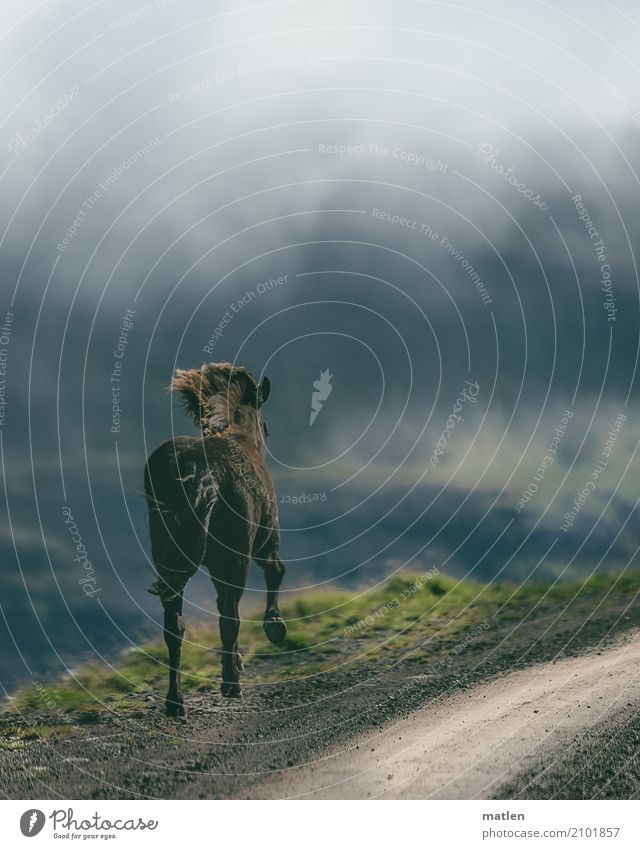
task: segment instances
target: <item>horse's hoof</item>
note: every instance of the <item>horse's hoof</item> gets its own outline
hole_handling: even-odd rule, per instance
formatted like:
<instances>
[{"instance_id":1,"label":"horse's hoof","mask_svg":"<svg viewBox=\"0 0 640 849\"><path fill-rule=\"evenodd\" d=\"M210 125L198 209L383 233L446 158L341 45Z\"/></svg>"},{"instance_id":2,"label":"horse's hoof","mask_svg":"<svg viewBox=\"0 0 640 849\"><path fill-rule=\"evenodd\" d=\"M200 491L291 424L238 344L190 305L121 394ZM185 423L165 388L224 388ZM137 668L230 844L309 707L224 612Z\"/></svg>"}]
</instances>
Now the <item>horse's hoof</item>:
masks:
<instances>
[{"instance_id":1,"label":"horse's hoof","mask_svg":"<svg viewBox=\"0 0 640 849\"><path fill-rule=\"evenodd\" d=\"M266 635L270 642L274 644L280 644L285 640L287 633L286 623L279 617L268 620L265 620L263 624L263 628Z\"/></svg>"},{"instance_id":2,"label":"horse's hoof","mask_svg":"<svg viewBox=\"0 0 640 849\"><path fill-rule=\"evenodd\" d=\"M221 693L223 697L232 698L237 698L241 696L241 687L239 683L235 682L223 682L221 685Z\"/></svg>"},{"instance_id":3,"label":"horse's hoof","mask_svg":"<svg viewBox=\"0 0 640 849\"><path fill-rule=\"evenodd\" d=\"M165 712L168 717L177 718L186 716L186 711L183 700L175 700L167 699L165 703Z\"/></svg>"}]
</instances>

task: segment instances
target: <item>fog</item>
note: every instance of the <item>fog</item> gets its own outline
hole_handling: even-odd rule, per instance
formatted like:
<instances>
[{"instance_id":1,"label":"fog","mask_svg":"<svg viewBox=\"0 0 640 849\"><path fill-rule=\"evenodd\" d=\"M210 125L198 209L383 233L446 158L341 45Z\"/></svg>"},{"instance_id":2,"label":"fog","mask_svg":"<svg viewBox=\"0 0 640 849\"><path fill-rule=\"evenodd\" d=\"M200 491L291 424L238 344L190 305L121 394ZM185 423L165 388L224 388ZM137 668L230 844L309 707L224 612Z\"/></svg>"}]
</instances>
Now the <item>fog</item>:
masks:
<instances>
[{"instance_id":1,"label":"fog","mask_svg":"<svg viewBox=\"0 0 640 849\"><path fill-rule=\"evenodd\" d=\"M141 474L147 454L171 434L195 432L166 387L174 370L212 361L234 361L270 379L268 460L278 488L288 593L327 583L368 587L397 569L435 565L459 577L519 581L577 577L633 565L636 560L638 299L638 156L640 89L636 59L639 22L634 4L437 2L256 3L238 10L231 3L145 3L6 4L0 12L2 108L0 170L2 305L0 432L5 493L0 540L3 559L4 684L58 672L86 656L106 655L158 631L158 603L144 591L152 582ZM86 595L62 508L70 509L94 568L96 595ZM206 617L215 601L206 576L198 575L187 592L188 618ZM313 385L329 369L332 391L310 426ZM246 604L260 602L260 575L255 571ZM114 411L113 370L118 367L118 410Z\"/></svg>"}]
</instances>

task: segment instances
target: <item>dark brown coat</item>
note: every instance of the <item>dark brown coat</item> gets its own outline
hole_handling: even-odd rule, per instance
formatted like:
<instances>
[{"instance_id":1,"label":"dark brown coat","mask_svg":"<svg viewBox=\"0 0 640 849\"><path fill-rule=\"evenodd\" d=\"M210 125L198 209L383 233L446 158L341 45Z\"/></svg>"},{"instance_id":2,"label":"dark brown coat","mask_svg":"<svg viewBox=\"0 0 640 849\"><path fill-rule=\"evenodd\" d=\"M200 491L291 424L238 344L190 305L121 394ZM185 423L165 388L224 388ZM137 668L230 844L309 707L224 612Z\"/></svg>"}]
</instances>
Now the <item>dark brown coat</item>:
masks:
<instances>
[{"instance_id":1,"label":"dark brown coat","mask_svg":"<svg viewBox=\"0 0 640 849\"><path fill-rule=\"evenodd\" d=\"M206 566L217 590L222 646L222 693L226 696L239 696L242 660L238 650L239 615L238 606L246 581L249 562L252 558L264 569L267 593L264 629L271 642L282 642L287 632L278 607L278 591L285 569L279 554L279 536L276 494L264 457L264 442L267 432L261 409L270 392L268 377L259 385L245 369L228 364L204 364L201 369L177 370L170 389L180 393L185 405L202 431L199 437L180 436L161 444L149 458L145 470L145 489L149 506L152 556L159 577L152 588L164 604L164 631L169 653L170 677L166 705L168 715L184 715L184 703L180 688L180 656L183 633L182 602L185 585L201 564Z\"/></svg>"}]
</instances>

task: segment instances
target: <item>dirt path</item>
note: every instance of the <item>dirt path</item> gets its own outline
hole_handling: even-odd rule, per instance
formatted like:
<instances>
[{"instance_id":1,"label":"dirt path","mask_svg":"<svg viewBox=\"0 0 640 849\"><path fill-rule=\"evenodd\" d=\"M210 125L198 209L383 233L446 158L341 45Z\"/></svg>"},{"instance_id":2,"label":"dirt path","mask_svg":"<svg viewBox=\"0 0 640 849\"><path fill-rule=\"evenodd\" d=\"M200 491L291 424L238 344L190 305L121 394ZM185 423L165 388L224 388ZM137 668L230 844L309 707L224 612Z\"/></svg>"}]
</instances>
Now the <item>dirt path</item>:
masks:
<instances>
[{"instance_id":1,"label":"dirt path","mask_svg":"<svg viewBox=\"0 0 640 849\"><path fill-rule=\"evenodd\" d=\"M585 732L630 703L640 705L640 634L605 651L552 663L543 663L476 687L468 693L438 700L377 733L361 736L348 745L314 762L286 771L280 778L252 787L252 798L340 798L344 799L389 798L484 798L501 794L499 789L534 762L549 758L577 735Z\"/></svg>"}]
</instances>

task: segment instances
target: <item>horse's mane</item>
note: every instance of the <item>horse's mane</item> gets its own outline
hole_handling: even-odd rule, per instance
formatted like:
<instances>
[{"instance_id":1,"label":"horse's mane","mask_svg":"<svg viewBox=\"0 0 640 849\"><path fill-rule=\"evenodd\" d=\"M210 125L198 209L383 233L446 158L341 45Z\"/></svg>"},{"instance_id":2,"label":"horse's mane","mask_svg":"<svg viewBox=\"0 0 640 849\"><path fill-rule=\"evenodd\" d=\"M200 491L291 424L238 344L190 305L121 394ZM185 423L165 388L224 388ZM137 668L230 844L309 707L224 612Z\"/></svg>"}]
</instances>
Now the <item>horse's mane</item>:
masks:
<instances>
[{"instance_id":1,"label":"horse's mane","mask_svg":"<svg viewBox=\"0 0 640 849\"><path fill-rule=\"evenodd\" d=\"M206 364L200 368L186 369L177 369L169 387L171 392L179 392L184 410L192 416L197 427L205 425L214 432L220 432L229 426L229 410L236 405L247 402L247 380L255 393L257 389L255 381L244 368L224 363L213 366ZM246 380L232 380L236 376L242 376Z\"/></svg>"}]
</instances>

